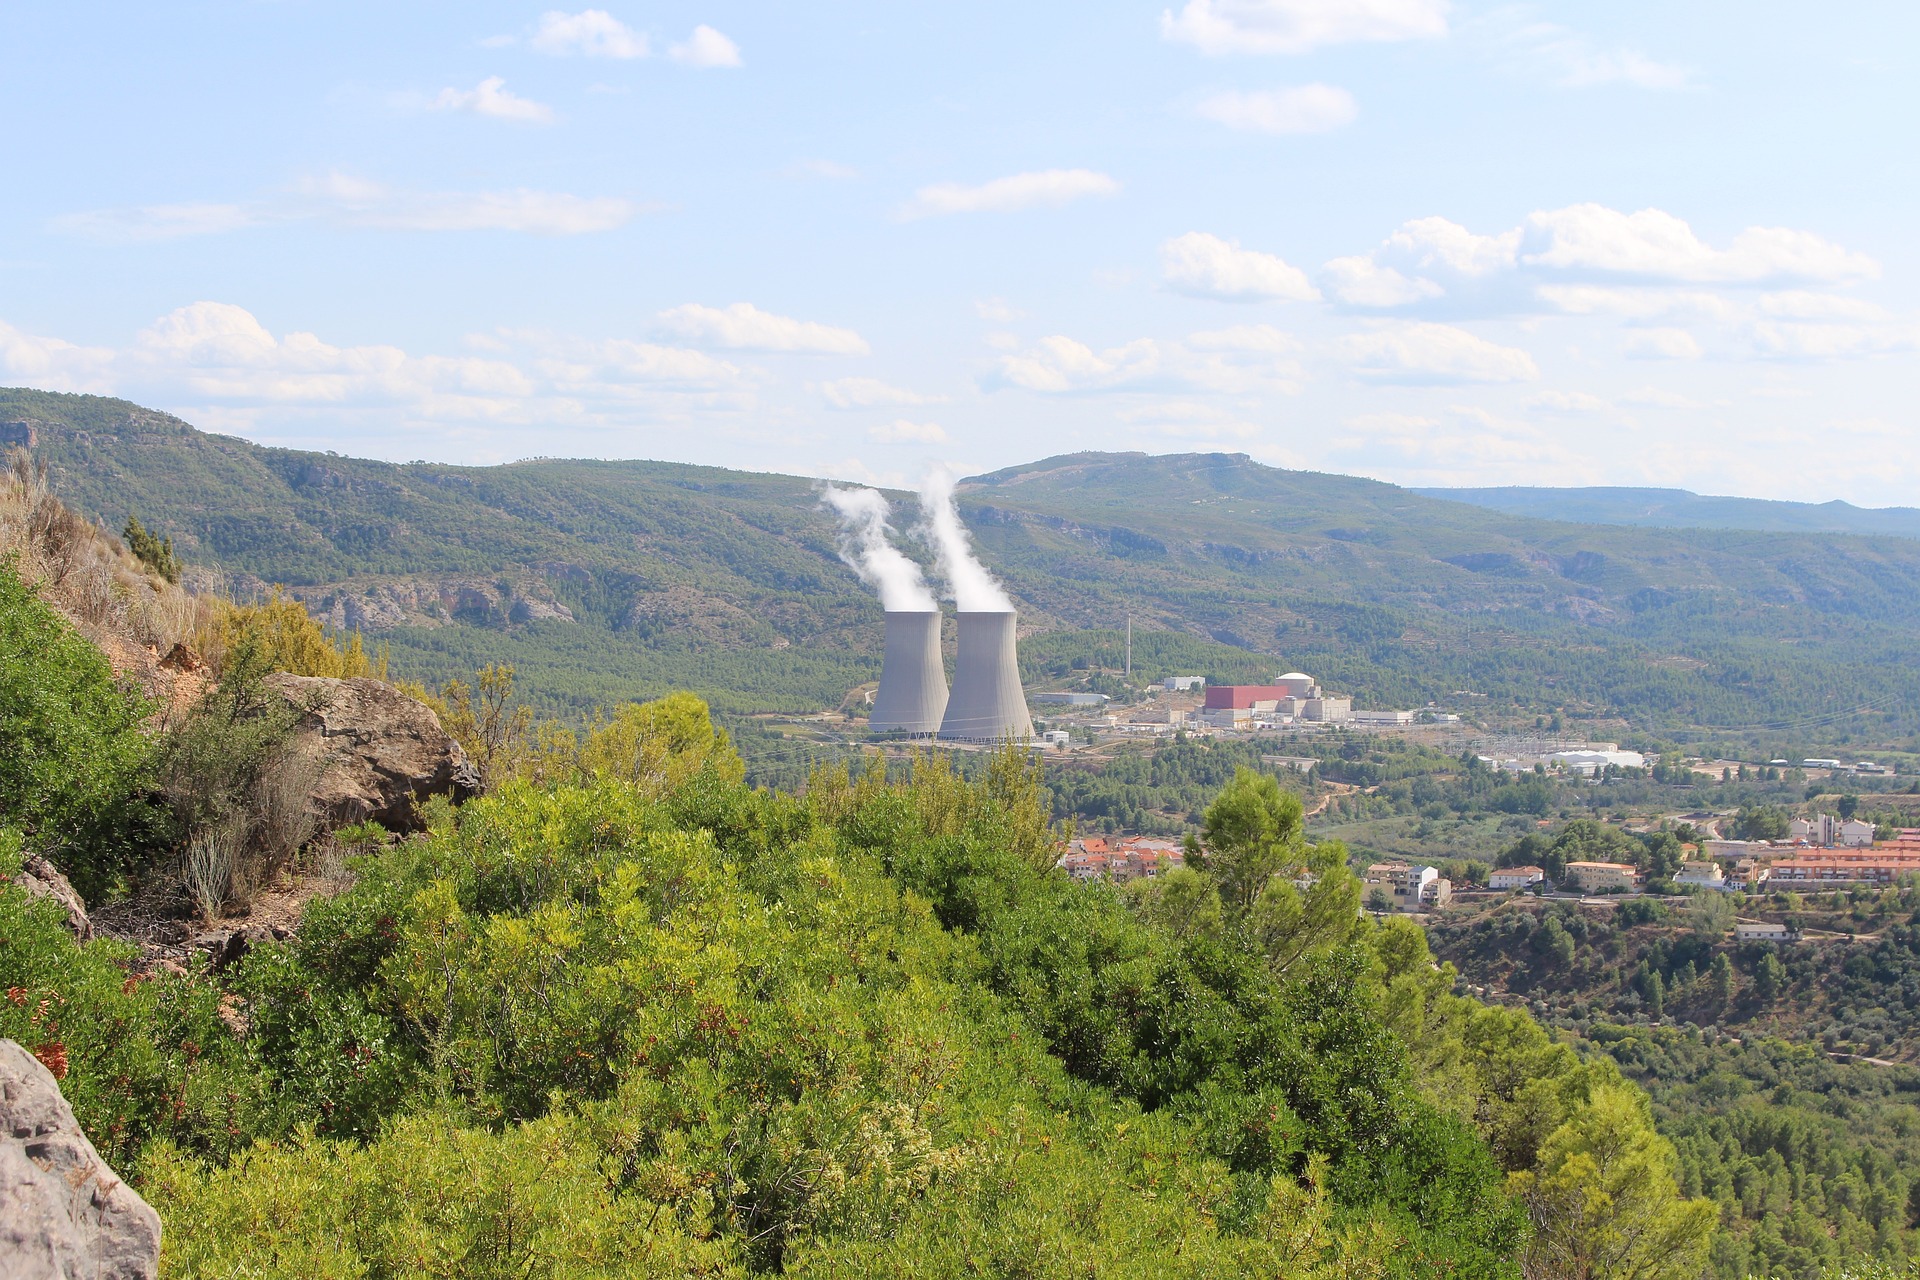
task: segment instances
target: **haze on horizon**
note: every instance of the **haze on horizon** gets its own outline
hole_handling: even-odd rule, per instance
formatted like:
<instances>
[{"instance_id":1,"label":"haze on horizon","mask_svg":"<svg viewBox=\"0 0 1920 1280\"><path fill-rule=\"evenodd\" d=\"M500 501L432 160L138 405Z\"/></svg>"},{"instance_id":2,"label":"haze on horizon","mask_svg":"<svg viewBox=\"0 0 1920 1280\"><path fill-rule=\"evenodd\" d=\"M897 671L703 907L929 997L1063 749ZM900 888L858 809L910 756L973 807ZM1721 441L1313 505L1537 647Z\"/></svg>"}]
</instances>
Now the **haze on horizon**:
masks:
<instances>
[{"instance_id":1,"label":"haze on horizon","mask_svg":"<svg viewBox=\"0 0 1920 1280\"><path fill-rule=\"evenodd\" d=\"M1913 247L1920 10L1878 2L1818 14L1777 3L1478 4L1445 0L1201 0L1115 5L789 6L744 3L379 5L215 0L188 9L32 0L0 11L9 200L0 212L0 384L120 395L259 442L397 459L492 462L533 455L661 458L909 486L935 461L972 473L1082 449L1234 450L1277 465L1366 475L1409 485L1625 485L1872 506L1913 505L1920 258Z\"/></svg>"}]
</instances>

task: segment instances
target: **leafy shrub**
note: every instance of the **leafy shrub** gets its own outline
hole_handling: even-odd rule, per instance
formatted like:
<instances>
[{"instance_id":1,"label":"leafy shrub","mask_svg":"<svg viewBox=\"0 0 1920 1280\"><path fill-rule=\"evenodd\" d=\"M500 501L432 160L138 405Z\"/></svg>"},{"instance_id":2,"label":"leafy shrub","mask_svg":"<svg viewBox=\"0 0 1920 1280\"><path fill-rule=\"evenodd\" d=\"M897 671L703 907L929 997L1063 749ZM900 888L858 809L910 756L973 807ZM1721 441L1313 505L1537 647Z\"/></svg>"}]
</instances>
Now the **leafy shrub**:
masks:
<instances>
[{"instance_id":1,"label":"leafy shrub","mask_svg":"<svg viewBox=\"0 0 1920 1280\"><path fill-rule=\"evenodd\" d=\"M150 748L141 726L149 706L136 691L118 682L105 657L29 589L8 562L0 562L0 743L0 821L16 827L33 846L61 866L84 896L95 899L115 884L165 836L164 817L138 797L148 775Z\"/></svg>"}]
</instances>

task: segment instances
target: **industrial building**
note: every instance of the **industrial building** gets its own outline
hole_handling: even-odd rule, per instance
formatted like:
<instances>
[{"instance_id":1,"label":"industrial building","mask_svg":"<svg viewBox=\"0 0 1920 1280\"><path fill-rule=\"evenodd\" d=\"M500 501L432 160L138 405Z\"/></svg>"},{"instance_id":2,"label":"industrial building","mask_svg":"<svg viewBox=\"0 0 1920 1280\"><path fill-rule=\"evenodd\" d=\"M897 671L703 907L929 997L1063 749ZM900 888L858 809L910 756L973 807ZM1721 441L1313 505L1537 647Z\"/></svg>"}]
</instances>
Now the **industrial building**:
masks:
<instances>
[{"instance_id":1,"label":"industrial building","mask_svg":"<svg viewBox=\"0 0 1920 1280\"><path fill-rule=\"evenodd\" d=\"M870 733L929 738L939 731L949 701L941 648L941 614L936 611L888 611L885 615L885 644L882 675L869 718Z\"/></svg>"},{"instance_id":2,"label":"industrial building","mask_svg":"<svg viewBox=\"0 0 1920 1280\"><path fill-rule=\"evenodd\" d=\"M938 732L940 740L991 744L1010 740L1024 742L1033 739L1033 728L1019 674L1016 647L1016 613L1009 611L964 611L957 614L958 628L955 677Z\"/></svg>"}]
</instances>

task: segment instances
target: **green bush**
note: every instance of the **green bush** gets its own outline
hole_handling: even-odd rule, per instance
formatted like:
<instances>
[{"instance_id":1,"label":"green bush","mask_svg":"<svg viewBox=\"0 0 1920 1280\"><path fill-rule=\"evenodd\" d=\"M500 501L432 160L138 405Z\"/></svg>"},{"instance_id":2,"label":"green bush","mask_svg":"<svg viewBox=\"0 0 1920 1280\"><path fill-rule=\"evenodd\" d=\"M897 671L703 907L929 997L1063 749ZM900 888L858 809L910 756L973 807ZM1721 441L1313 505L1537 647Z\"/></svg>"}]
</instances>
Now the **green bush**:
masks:
<instances>
[{"instance_id":1,"label":"green bush","mask_svg":"<svg viewBox=\"0 0 1920 1280\"><path fill-rule=\"evenodd\" d=\"M168 833L163 812L140 798L149 776L150 745L140 726L150 707L137 692L119 681L102 653L40 599L7 562L0 562L0 744L0 820L22 832L30 848L53 859L90 901L111 890Z\"/></svg>"}]
</instances>

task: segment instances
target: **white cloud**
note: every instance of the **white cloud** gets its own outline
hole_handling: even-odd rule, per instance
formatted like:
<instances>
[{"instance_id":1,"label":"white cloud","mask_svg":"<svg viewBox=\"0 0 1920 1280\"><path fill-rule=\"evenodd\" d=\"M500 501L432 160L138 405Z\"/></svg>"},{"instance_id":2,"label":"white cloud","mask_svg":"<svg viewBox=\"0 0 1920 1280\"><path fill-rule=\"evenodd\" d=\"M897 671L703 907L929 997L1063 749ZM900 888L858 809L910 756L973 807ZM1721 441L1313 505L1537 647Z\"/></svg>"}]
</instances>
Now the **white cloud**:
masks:
<instances>
[{"instance_id":1,"label":"white cloud","mask_svg":"<svg viewBox=\"0 0 1920 1280\"><path fill-rule=\"evenodd\" d=\"M1202 100L1194 109L1197 115L1232 128L1276 134L1302 134L1327 132L1351 123L1358 115L1357 104L1348 90L1323 84L1311 84L1291 88L1250 92L1222 92Z\"/></svg>"},{"instance_id":2,"label":"white cloud","mask_svg":"<svg viewBox=\"0 0 1920 1280\"><path fill-rule=\"evenodd\" d=\"M1530 267L1569 271L1586 271L1682 282L1747 283L1786 280L1843 281L1878 277L1879 265L1866 255L1849 251L1813 233L1785 228L1750 227L1736 235L1727 250L1715 250L1697 238L1686 221L1651 207L1629 214L1590 203L1531 214L1525 224L1520 262Z\"/></svg>"},{"instance_id":3,"label":"white cloud","mask_svg":"<svg viewBox=\"0 0 1920 1280\"><path fill-rule=\"evenodd\" d=\"M204 203L184 203L111 210L88 211L56 216L49 223L51 230L95 240L123 243L134 243L229 232L258 224L264 220L261 209L240 204Z\"/></svg>"},{"instance_id":4,"label":"white cloud","mask_svg":"<svg viewBox=\"0 0 1920 1280\"><path fill-rule=\"evenodd\" d=\"M1764 295L1759 299L1758 310L1763 316L1822 321L1843 320L1867 322L1885 321L1891 318L1890 313L1884 308L1867 300L1811 291L1787 291Z\"/></svg>"},{"instance_id":5,"label":"white cloud","mask_svg":"<svg viewBox=\"0 0 1920 1280\"><path fill-rule=\"evenodd\" d=\"M938 444L948 442L948 433L936 423L917 423L901 419L891 423L874 425L869 431L869 436L877 442L890 444L907 443Z\"/></svg>"},{"instance_id":6,"label":"white cloud","mask_svg":"<svg viewBox=\"0 0 1920 1280\"><path fill-rule=\"evenodd\" d=\"M1451 405L1436 414L1374 413L1345 419L1344 430L1329 442L1331 455L1369 474L1390 474L1407 483L1478 485L1521 482L1542 483L1542 477L1552 476L1555 483L1577 483L1591 476L1592 467L1572 452L1568 442L1575 435L1497 416L1475 406Z\"/></svg>"},{"instance_id":7,"label":"white cloud","mask_svg":"<svg viewBox=\"0 0 1920 1280\"><path fill-rule=\"evenodd\" d=\"M672 60L701 69L741 67L742 62L737 44L718 30L704 24L696 26L687 41L673 45L670 50Z\"/></svg>"},{"instance_id":8,"label":"white cloud","mask_svg":"<svg viewBox=\"0 0 1920 1280\"><path fill-rule=\"evenodd\" d=\"M1764 357L1791 360L1831 360L1864 357L1920 348L1920 330L1911 325L1811 323L1787 321L1761 320L1752 325L1752 337L1757 352Z\"/></svg>"},{"instance_id":9,"label":"white cloud","mask_svg":"<svg viewBox=\"0 0 1920 1280\"><path fill-rule=\"evenodd\" d=\"M1320 295L1303 272L1274 255L1241 248L1239 244L1203 232L1192 232L1166 241L1161 247L1163 280L1177 292L1229 301L1317 300Z\"/></svg>"},{"instance_id":10,"label":"white cloud","mask_svg":"<svg viewBox=\"0 0 1920 1280\"><path fill-rule=\"evenodd\" d=\"M1630 357L1652 359L1699 360L1704 353L1698 340L1687 330L1675 328L1649 328L1630 332L1625 344L1625 352Z\"/></svg>"},{"instance_id":11,"label":"white cloud","mask_svg":"<svg viewBox=\"0 0 1920 1280\"><path fill-rule=\"evenodd\" d=\"M1690 87L1691 72L1686 68L1656 60L1633 48L1605 48L1583 33L1551 23L1522 22L1498 37L1503 58L1518 71L1566 88L1585 88L1617 84L1656 90L1672 90Z\"/></svg>"},{"instance_id":12,"label":"white cloud","mask_svg":"<svg viewBox=\"0 0 1920 1280\"><path fill-rule=\"evenodd\" d=\"M690 303L658 313L665 330L706 345L749 350L845 355L868 355L871 348L857 332L810 321L803 321L763 311L749 303L739 302L722 309Z\"/></svg>"},{"instance_id":13,"label":"white cloud","mask_svg":"<svg viewBox=\"0 0 1920 1280\"><path fill-rule=\"evenodd\" d=\"M339 220L357 226L418 231L504 231L546 235L572 235L608 231L623 225L642 209L636 202L616 197L579 197L568 194L519 189L493 192L398 194L380 205L342 215Z\"/></svg>"},{"instance_id":14,"label":"white cloud","mask_svg":"<svg viewBox=\"0 0 1920 1280\"><path fill-rule=\"evenodd\" d=\"M1705 403L1679 393L1656 387L1642 387L1629 392L1621 397L1623 402L1641 406L1681 410L1700 410L1708 407Z\"/></svg>"},{"instance_id":15,"label":"white cloud","mask_svg":"<svg viewBox=\"0 0 1920 1280\"><path fill-rule=\"evenodd\" d=\"M122 395L179 410L192 405L195 417L240 428L256 424L255 412L268 409L276 426L313 419L391 430L416 428L421 422L539 424L544 431L556 423L631 424L637 412L656 423L684 418L690 413L739 412L751 407L752 374L704 352L616 339L596 341L509 330L473 336L470 355L414 354L387 344L339 345L308 332L274 333L244 307L204 300L164 314L119 348L81 348L60 340L26 335L0 322L0 374L41 387Z\"/></svg>"},{"instance_id":16,"label":"white cloud","mask_svg":"<svg viewBox=\"0 0 1920 1280\"><path fill-rule=\"evenodd\" d=\"M1402 306L1439 296L1445 292L1443 286L1424 278L1411 278L1390 267L1381 266L1370 257L1362 255L1333 259L1322 267L1322 279L1328 291L1338 300L1352 306L1386 308Z\"/></svg>"},{"instance_id":17,"label":"white cloud","mask_svg":"<svg viewBox=\"0 0 1920 1280\"><path fill-rule=\"evenodd\" d=\"M1158 374L1162 360L1159 346L1153 339L1141 339L1100 353L1080 342L1059 334L1042 338L1022 354L1003 357L1000 362L1001 376L1010 385L1032 391L1057 393L1110 389Z\"/></svg>"},{"instance_id":18,"label":"white cloud","mask_svg":"<svg viewBox=\"0 0 1920 1280\"><path fill-rule=\"evenodd\" d=\"M116 354L111 349L83 347L61 339L28 334L0 321L0 369L9 385L26 386L55 391L108 394L115 388L110 371Z\"/></svg>"},{"instance_id":19,"label":"white cloud","mask_svg":"<svg viewBox=\"0 0 1920 1280\"><path fill-rule=\"evenodd\" d=\"M1522 234L1518 228L1496 236L1479 235L1443 217L1428 217L1408 221L1387 237L1379 253L1387 259L1423 271L1442 270L1471 279L1513 268Z\"/></svg>"},{"instance_id":20,"label":"white cloud","mask_svg":"<svg viewBox=\"0 0 1920 1280\"><path fill-rule=\"evenodd\" d=\"M645 58L649 53L648 37L633 30L604 10L588 9L576 14L553 11L544 13L530 43L535 50L556 56L579 55L620 59Z\"/></svg>"},{"instance_id":21,"label":"white cloud","mask_svg":"<svg viewBox=\"0 0 1920 1280\"><path fill-rule=\"evenodd\" d=\"M1178 15L1162 12L1162 35L1168 40L1190 43L1206 54L1298 54L1326 45L1351 42L1438 38L1447 35L1448 0L1188 0Z\"/></svg>"},{"instance_id":22,"label":"white cloud","mask_svg":"<svg viewBox=\"0 0 1920 1280\"><path fill-rule=\"evenodd\" d=\"M988 322L1002 324L1010 323L1023 317L1024 312L1012 307L999 297L975 301L975 314L981 319Z\"/></svg>"},{"instance_id":23,"label":"white cloud","mask_svg":"<svg viewBox=\"0 0 1920 1280\"><path fill-rule=\"evenodd\" d=\"M1547 390L1526 400L1527 407L1562 413L1591 413L1604 411L1610 407L1607 401L1590 393Z\"/></svg>"},{"instance_id":24,"label":"white cloud","mask_svg":"<svg viewBox=\"0 0 1920 1280\"><path fill-rule=\"evenodd\" d=\"M1300 369L1293 358L1302 348L1295 337L1270 325L1249 325L1192 334L1177 343L1144 338L1100 351L1063 335L1046 336L1019 353L1001 357L995 383L1048 394L1123 392L1175 389L1231 394L1294 394L1299 388Z\"/></svg>"},{"instance_id":25,"label":"white cloud","mask_svg":"<svg viewBox=\"0 0 1920 1280\"><path fill-rule=\"evenodd\" d=\"M1539 375L1531 355L1519 349L1501 346L1456 327L1432 323L1407 323L1346 336L1334 343L1336 353L1364 378L1381 381L1415 383L1495 383L1531 380Z\"/></svg>"},{"instance_id":26,"label":"white cloud","mask_svg":"<svg viewBox=\"0 0 1920 1280\"><path fill-rule=\"evenodd\" d=\"M938 402L938 398L926 396L873 378L853 377L822 383L821 390L830 404L835 408L845 410L890 406L920 405Z\"/></svg>"},{"instance_id":27,"label":"white cloud","mask_svg":"<svg viewBox=\"0 0 1920 1280\"><path fill-rule=\"evenodd\" d=\"M299 182L290 191L244 204L151 206L65 215L51 220L51 229L102 241L129 242L222 233L251 226L318 220L341 226L422 231L505 231L551 235L571 235L607 231L625 224L647 207L622 197L585 197L524 189L484 192L414 192L395 190L365 179L337 172Z\"/></svg>"},{"instance_id":28,"label":"white cloud","mask_svg":"<svg viewBox=\"0 0 1920 1280\"><path fill-rule=\"evenodd\" d=\"M1118 193L1121 185L1108 175L1084 169L1060 169L1014 174L975 186L950 183L921 187L899 213L905 219L960 213L1013 211L1039 206L1058 206L1087 197L1110 197Z\"/></svg>"},{"instance_id":29,"label":"white cloud","mask_svg":"<svg viewBox=\"0 0 1920 1280\"><path fill-rule=\"evenodd\" d=\"M550 123L555 116L551 107L513 94L504 90L504 77L495 76L484 79L472 90L444 88L428 106L434 110L462 110L493 118L538 123Z\"/></svg>"},{"instance_id":30,"label":"white cloud","mask_svg":"<svg viewBox=\"0 0 1920 1280\"><path fill-rule=\"evenodd\" d=\"M1260 427L1216 406L1186 402L1172 401L1155 403L1124 411L1118 415L1121 420L1136 428L1160 436L1177 439L1213 441L1250 439L1262 433Z\"/></svg>"}]
</instances>

